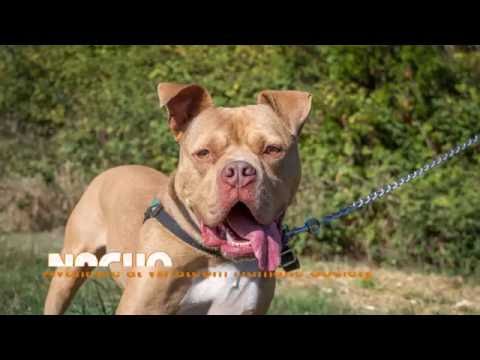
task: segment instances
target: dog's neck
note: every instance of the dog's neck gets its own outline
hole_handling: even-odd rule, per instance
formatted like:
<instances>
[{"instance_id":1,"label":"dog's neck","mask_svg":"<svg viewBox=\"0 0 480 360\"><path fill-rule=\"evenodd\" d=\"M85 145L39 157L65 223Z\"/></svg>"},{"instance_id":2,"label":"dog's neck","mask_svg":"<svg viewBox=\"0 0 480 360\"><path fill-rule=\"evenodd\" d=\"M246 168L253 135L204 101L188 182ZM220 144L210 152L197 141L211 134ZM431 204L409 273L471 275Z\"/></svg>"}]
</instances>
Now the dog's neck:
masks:
<instances>
[{"instance_id":1,"label":"dog's neck","mask_svg":"<svg viewBox=\"0 0 480 360\"><path fill-rule=\"evenodd\" d=\"M201 242L200 224L196 217L186 204L184 200L177 194L175 187L175 171L170 176L168 182L167 191L158 195L158 198L166 211L171 216L176 219L178 225L192 237L199 242Z\"/></svg>"}]
</instances>

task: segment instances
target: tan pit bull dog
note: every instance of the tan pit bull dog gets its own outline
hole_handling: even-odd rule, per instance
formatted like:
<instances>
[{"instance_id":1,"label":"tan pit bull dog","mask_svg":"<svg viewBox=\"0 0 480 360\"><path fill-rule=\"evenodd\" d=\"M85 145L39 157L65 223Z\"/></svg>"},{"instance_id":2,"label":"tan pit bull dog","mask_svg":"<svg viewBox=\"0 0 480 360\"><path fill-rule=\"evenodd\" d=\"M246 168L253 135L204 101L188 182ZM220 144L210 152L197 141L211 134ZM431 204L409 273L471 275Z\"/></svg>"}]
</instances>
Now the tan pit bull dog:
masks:
<instances>
[{"instance_id":1,"label":"tan pit bull dog","mask_svg":"<svg viewBox=\"0 0 480 360\"><path fill-rule=\"evenodd\" d=\"M122 166L106 170L92 181L71 214L66 226L62 255L90 252L101 258L106 252L139 253L150 254L161 250L172 258L173 268L165 268L161 262L150 268L126 268L118 262L109 268L121 275L115 280L124 289L116 314L266 314L274 293L275 278L232 275L244 272L273 271L280 265L281 237L281 221L298 188L300 177L300 162L297 144L299 133L311 109L311 94L298 91L263 91L258 95L257 104L233 108L215 107L207 90L199 86L162 83L157 87L160 104L168 109L169 125L179 145L180 150L178 168L169 177L151 168L140 166ZM64 276L52 278L44 309L45 314L63 314L85 278ZM153 198L158 199L165 211L186 233L203 247L217 251L220 257L190 245L173 234L154 218L144 221L143 215ZM227 273L227 277L201 277L173 276L160 278L149 276L148 272L164 270L182 272L216 272ZM57 271L86 270L78 267L57 269ZM126 273L132 270L142 276L130 277Z\"/></svg>"}]
</instances>

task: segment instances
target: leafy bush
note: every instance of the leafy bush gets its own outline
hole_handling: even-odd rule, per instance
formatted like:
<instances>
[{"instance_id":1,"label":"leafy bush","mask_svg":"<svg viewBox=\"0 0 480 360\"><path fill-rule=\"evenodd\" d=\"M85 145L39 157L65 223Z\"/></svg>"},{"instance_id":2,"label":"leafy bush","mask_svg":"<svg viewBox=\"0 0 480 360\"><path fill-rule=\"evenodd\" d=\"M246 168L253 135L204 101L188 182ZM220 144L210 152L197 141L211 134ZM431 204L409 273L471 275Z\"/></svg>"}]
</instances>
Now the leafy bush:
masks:
<instances>
[{"instance_id":1,"label":"leafy bush","mask_svg":"<svg viewBox=\"0 0 480 360\"><path fill-rule=\"evenodd\" d=\"M177 148L166 126L165 113L159 110L155 88L159 81L196 82L208 88L217 104L231 106L253 103L255 93L262 89L304 89L314 94L313 112L301 140L304 178L296 202L289 211L287 224L300 224L307 216L327 214L418 166L457 143L480 131L480 52L468 48L420 46L43 46L0 47L0 169L5 177L18 176L33 177L39 174L48 182L55 183L57 170L67 161L88 178L111 166L130 163L141 163L167 172L175 168ZM480 273L479 171L479 151L471 151L390 197L325 229L317 238L300 236L295 245L302 252L322 257L348 255L382 263L404 264L413 262L468 274Z\"/></svg>"}]
</instances>

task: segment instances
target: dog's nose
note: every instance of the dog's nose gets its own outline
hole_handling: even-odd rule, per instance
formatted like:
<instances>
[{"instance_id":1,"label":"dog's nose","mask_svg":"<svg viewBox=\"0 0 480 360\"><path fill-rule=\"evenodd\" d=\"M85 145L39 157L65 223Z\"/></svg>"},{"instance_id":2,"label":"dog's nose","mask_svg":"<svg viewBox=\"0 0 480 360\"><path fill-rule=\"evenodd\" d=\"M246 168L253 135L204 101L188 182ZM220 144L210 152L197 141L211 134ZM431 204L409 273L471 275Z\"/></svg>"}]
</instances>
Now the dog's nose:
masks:
<instances>
[{"instance_id":1,"label":"dog's nose","mask_svg":"<svg viewBox=\"0 0 480 360\"><path fill-rule=\"evenodd\" d=\"M244 187L255 181L256 177L256 169L251 165L247 162L243 161L233 161L225 166L221 174L222 180L226 183L231 186L237 187Z\"/></svg>"}]
</instances>

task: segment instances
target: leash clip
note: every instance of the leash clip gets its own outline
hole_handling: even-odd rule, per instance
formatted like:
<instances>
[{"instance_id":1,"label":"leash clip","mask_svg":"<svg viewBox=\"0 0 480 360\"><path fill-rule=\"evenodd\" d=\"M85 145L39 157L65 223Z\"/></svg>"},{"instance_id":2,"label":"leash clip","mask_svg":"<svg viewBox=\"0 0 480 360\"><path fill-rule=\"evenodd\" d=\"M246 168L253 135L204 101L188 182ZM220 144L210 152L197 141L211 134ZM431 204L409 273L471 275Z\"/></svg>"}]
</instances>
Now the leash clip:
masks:
<instances>
[{"instance_id":1,"label":"leash clip","mask_svg":"<svg viewBox=\"0 0 480 360\"><path fill-rule=\"evenodd\" d=\"M287 242L292 237L299 234L304 232L308 232L313 235L317 234L320 230L321 224L318 220L314 218L310 218L305 222L303 226L291 229L290 231L287 226L284 229L284 235L285 237Z\"/></svg>"},{"instance_id":2,"label":"leash clip","mask_svg":"<svg viewBox=\"0 0 480 360\"><path fill-rule=\"evenodd\" d=\"M320 230L321 224L318 220L314 218L311 218L306 221L304 226L306 227L308 232L313 235L317 235Z\"/></svg>"}]
</instances>

